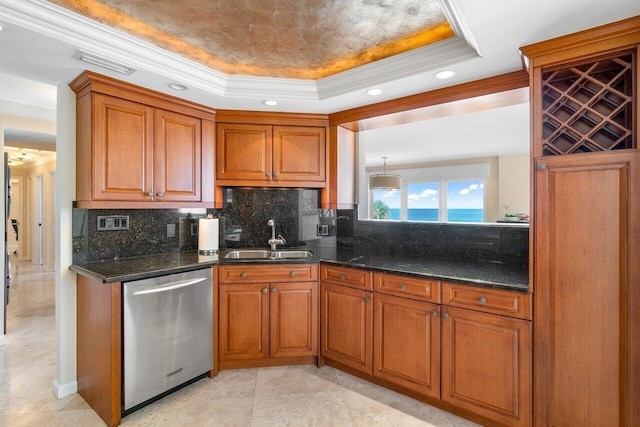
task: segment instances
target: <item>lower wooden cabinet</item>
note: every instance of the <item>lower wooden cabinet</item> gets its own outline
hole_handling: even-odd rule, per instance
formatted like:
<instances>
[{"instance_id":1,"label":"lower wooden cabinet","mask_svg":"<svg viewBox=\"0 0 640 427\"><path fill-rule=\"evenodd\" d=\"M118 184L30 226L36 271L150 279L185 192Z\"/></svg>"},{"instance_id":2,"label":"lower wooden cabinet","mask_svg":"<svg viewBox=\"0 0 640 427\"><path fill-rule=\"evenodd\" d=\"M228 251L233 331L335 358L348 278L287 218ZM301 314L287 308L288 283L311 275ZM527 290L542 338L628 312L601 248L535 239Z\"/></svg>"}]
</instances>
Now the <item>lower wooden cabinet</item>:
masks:
<instances>
[{"instance_id":1,"label":"lower wooden cabinet","mask_svg":"<svg viewBox=\"0 0 640 427\"><path fill-rule=\"evenodd\" d=\"M373 373L373 313L372 292L326 283L322 282L321 287L321 356L370 375Z\"/></svg>"},{"instance_id":2,"label":"lower wooden cabinet","mask_svg":"<svg viewBox=\"0 0 640 427\"><path fill-rule=\"evenodd\" d=\"M501 425L518 426L530 426L532 417L531 368L531 321L443 306L442 313L442 400L492 420Z\"/></svg>"},{"instance_id":3,"label":"lower wooden cabinet","mask_svg":"<svg viewBox=\"0 0 640 427\"><path fill-rule=\"evenodd\" d=\"M440 398L440 305L386 295L374 294L374 368L373 375L434 398Z\"/></svg>"},{"instance_id":4,"label":"lower wooden cabinet","mask_svg":"<svg viewBox=\"0 0 640 427\"><path fill-rule=\"evenodd\" d=\"M242 367L242 365L225 364L225 361L257 361L278 358L318 357L318 299L317 266L308 265L274 266L220 266L219 303L219 358L222 368ZM294 278L308 279L310 281L294 281ZM282 280L282 282L268 282L271 280ZM256 282L260 283L243 283L243 281Z\"/></svg>"}]
</instances>

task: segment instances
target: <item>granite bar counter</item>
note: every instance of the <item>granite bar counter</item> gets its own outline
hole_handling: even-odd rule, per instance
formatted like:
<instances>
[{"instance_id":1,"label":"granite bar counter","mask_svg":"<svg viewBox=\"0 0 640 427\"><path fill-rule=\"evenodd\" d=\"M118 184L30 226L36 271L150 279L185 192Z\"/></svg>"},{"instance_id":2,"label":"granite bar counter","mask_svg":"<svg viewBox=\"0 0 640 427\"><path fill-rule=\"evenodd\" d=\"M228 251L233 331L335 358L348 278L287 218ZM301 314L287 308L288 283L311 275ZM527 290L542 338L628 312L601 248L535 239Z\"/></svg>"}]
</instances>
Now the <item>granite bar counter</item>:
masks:
<instances>
[{"instance_id":1,"label":"granite bar counter","mask_svg":"<svg viewBox=\"0 0 640 427\"><path fill-rule=\"evenodd\" d=\"M310 259L264 260L224 260L225 250L214 256L199 256L197 251L185 252L176 252L114 260L75 264L70 267L72 271L104 283L109 283L135 280L198 269L220 264L257 263L272 263L276 264L295 263L324 262L342 266L366 269L376 271L397 273L486 287L524 292L528 292L528 269L525 265L479 261L468 261L427 257L420 258L394 255L385 255L355 251L349 248L313 248L314 257Z\"/></svg>"}]
</instances>

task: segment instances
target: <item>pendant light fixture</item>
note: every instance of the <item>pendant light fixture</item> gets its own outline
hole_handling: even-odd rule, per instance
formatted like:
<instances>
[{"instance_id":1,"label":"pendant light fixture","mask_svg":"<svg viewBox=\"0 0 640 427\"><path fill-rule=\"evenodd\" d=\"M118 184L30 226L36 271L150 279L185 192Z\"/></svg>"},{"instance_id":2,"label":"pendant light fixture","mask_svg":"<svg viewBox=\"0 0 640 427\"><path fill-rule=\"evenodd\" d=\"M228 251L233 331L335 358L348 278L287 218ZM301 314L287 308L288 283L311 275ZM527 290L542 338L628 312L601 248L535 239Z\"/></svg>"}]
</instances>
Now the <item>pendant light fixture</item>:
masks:
<instances>
[{"instance_id":1,"label":"pendant light fixture","mask_svg":"<svg viewBox=\"0 0 640 427\"><path fill-rule=\"evenodd\" d=\"M373 190L376 189L384 189L389 190L400 189L401 183L401 179L400 175L392 174L386 174L386 160L388 157L383 157L383 167L382 174L374 174L369 177L369 188Z\"/></svg>"}]
</instances>

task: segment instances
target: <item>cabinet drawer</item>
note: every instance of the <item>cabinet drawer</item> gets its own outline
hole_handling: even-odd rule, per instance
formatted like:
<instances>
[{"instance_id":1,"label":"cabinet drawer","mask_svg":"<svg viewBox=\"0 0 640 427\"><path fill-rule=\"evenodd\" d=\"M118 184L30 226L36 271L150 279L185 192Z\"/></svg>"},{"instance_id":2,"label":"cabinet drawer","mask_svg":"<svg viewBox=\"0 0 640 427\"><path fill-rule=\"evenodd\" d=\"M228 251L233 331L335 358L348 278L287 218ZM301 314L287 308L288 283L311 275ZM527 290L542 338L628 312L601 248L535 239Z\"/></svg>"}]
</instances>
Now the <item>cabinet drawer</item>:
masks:
<instances>
[{"instance_id":1,"label":"cabinet drawer","mask_svg":"<svg viewBox=\"0 0 640 427\"><path fill-rule=\"evenodd\" d=\"M530 294L512 291L498 290L472 286L453 284L444 282L442 285L442 304L447 305L473 309L485 312L527 319L531 319L531 315L532 307Z\"/></svg>"},{"instance_id":2,"label":"cabinet drawer","mask_svg":"<svg viewBox=\"0 0 640 427\"><path fill-rule=\"evenodd\" d=\"M323 282L347 286L360 289L372 291L373 289L372 273L365 270L343 267L321 265L321 281Z\"/></svg>"},{"instance_id":3,"label":"cabinet drawer","mask_svg":"<svg viewBox=\"0 0 640 427\"><path fill-rule=\"evenodd\" d=\"M219 269L219 283L258 283L298 281L318 281L318 264L297 264L275 265L266 265L246 264L244 265L233 265L221 266Z\"/></svg>"},{"instance_id":4,"label":"cabinet drawer","mask_svg":"<svg viewBox=\"0 0 640 427\"><path fill-rule=\"evenodd\" d=\"M378 273L374 273L374 278L375 290L379 292L393 295L412 298L430 302L440 303L440 281L427 279L423 279L395 274Z\"/></svg>"}]
</instances>

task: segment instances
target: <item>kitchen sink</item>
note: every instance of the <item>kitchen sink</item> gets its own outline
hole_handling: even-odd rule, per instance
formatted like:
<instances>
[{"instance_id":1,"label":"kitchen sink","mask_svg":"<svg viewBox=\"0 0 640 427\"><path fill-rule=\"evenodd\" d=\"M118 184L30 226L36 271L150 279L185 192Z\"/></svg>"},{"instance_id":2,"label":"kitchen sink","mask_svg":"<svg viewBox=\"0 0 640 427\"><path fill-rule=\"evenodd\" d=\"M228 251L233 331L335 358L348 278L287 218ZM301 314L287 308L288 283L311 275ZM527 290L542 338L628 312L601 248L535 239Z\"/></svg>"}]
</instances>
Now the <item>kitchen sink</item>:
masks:
<instances>
[{"instance_id":1,"label":"kitchen sink","mask_svg":"<svg viewBox=\"0 0 640 427\"><path fill-rule=\"evenodd\" d=\"M313 253L305 250L278 250L274 251L268 250L240 249L238 250L233 250L225 255L225 259L268 259L272 260L285 259L313 258Z\"/></svg>"}]
</instances>

